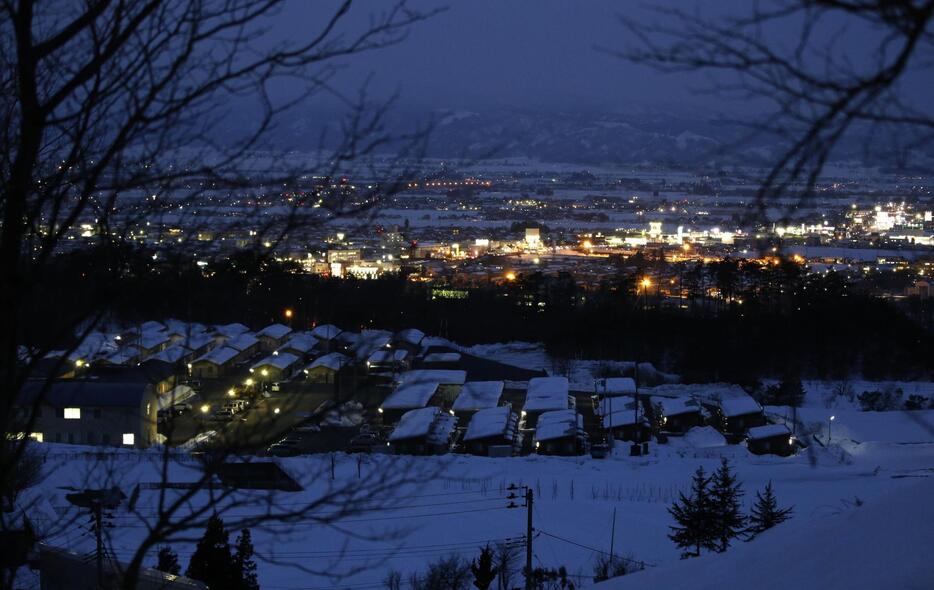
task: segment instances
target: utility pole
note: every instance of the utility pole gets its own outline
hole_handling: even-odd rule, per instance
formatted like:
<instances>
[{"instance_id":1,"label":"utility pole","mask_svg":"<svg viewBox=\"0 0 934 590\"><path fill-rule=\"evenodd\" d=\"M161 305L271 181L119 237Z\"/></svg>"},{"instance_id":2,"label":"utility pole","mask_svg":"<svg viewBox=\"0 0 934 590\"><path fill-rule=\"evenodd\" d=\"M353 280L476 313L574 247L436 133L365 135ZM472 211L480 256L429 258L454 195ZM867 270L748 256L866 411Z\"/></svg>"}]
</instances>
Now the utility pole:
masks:
<instances>
[{"instance_id":1,"label":"utility pole","mask_svg":"<svg viewBox=\"0 0 934 590\"><path fill-rule=\"evenodd\" d=\"M532 590L533 586L532 569L532 560L533 554L532 550L533 526L533 500L534 502L533 490L528 486L518 486L512 484L507 488L510 492L506 499L510 501L506 508L513 508L526 507L527 511L527 529L525 539L526 543L525 590ZM524 494L525 505L516 504L513 500L518 500L519 496L514 492L520 489L525 489L525 496Z\"/></svg>"},{"instance_id":2,"label":"utility pole","mask_svg":"<svg viewBox=\"0 0 934 590\"><path fill-rule=\"evenodd\" d=\"M103 589L104 572L103 569L103 555L104 551L103 542L103 520L102 515L103 509L101 503L96 503L92 509L94 523L96 542L96 555L97 589Z\"/></svg>"},{"instance_id":3,"label":"utility pole","mask_svg":"<svg viewBox=\"0 0 934 590\"><path fill-rule=\"evenodd\" d=\"M533 554L532 549L533 521L533 490L529 486L526 490L527 523L526 548L526 572L525 581L526 590L532 590L532 558Z\"/></svg>"}]
</instances>

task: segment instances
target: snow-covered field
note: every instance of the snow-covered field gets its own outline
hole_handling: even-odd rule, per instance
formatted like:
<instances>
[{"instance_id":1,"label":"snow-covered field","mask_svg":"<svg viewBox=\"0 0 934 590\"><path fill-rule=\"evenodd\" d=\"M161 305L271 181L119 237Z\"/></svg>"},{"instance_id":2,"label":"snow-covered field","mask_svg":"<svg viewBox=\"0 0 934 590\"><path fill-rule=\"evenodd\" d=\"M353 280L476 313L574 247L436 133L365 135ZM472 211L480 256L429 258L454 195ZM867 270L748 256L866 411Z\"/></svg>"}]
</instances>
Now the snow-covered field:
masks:
<instances>
[{"instance_id":1,"label":"snow-covered field","mask_svg":"<svg viewBox=\"0 0 934 590\"><path fill-rule=\"evenodd\" d=\"M791 539L776 532L781 545L800 541L813 529L828 541L846 536L850 522L863 523L867 528L858 534L871 534L883 501L911 502L920 508L906 524L906 541L915 537L915 527L934 528L930 502L934 481L919 489L919 479L934 475L934 433L920 425L934 423L934 412L900 413L839 413L829 449L813 443L807 451L790 458L750 455L743 446L719 446L717 439L699 432L668 445L654 445L650 457L629 458L621 447L611 459L540 457L493 459L459 456L420 458L365 457L360 469L363 476L413 469L422 473L439 471L438 475L415 486L400 486L392 509L364 496L354 500L359 511L330 526L302 522L253 528L258 553L267 559L258 565L262 588L379 588L386 571L417 572L433 559L455 551L470 559L485 542L522 538L525 530L525 508L507 508L507 485L530 485L534 492L535 564L568 567L581 583L589 583L595 557L610 547L613 512L617 514L615 553L650 563L648 576L660 576L670 567L685 568L667 534L671 519L665 509L688 484L690 474L699 464L712 471L723 455L731 459L747 492L746 503L771 480L781 505L794 505L794 518L781 528L797 531ZM76 447L49 445L48 478L29 495L47 500L45 513L53 523L69 511L62 486L119 485L128 495L135 484L159 481L154 455L128 451L102 465L81 456ZM285 510L303 504L336 485L353 485L359 475L355 456L336 454L335 481L330 481L330 455L281 459L280 464L304 483L307 491L276 494ZM122 508L115 512L112 544L118 557L127 558L146 530L142 521L154 517L157 491L143 489L134 515ZM779 552L767 537L732 550L758 563L765 559L772 565L766 574L773 579L782 579L782 561L798 554ZM52 544L90 552L93 546L90 532L73 529L50 540ZM190 462L173 466L171 481L185 481L195 477ZM194 547L192 540L175 544L184 568ZM917 568L902 575L930 573L930 562L917 557ZM301 569L332 573L352 572L340 581ZM805 419L819 421L824 410L804 408ZM930 547L903 546L901 552L927 554ZM229 514L251 517L258 509L243 507ZM874 538L849 539L847 543L875 546ZM192 499L194 509L208 500L206 491ZM89 483L86 473L93 464L97 473ZM322 507L316 514L332 514L334 507ZM711 565L713 577L723 568ZM831 585L821 587L874 587ZM668 587L667 581L652 587Z\"/></svg>"}]
</instances>

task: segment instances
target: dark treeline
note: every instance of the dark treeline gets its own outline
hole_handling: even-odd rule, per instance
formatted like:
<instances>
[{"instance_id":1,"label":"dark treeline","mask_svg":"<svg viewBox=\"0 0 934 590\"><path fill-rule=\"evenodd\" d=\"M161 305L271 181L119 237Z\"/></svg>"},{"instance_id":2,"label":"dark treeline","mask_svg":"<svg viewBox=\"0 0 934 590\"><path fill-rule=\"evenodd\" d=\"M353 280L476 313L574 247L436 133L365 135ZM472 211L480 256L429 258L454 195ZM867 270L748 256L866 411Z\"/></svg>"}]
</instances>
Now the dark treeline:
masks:
<instances>
[{"instance_id":1,"label":"dark treeline","mask_svg":"<svg viewBox=\"0 0 934 590\"><path fill-rule=\"evenodd\" d=\"M82 303L99 297L110 303L114 321L135 322L172 317L206 323L241 322L256 328L274 321L286 323L284 309L293 309L292 326L297 329L330 322L347 329L415 327L465 344L517 340L540 341L559 359L584 358L649 361L694 381L725 380L744 383L765 377L795 376L833 379L859 375L870 379L930 377L934 341L930 328L930 305L897 306L833 275L804 275L798 265L785 261L766 267L727 261L682 270L670 288L685 299L666 297L654 287L640 288L639 279L652 269L624 270L595 289L582 290L569 275L526 275L509 284L470 288L464 298L446 298L434 286L395 276L372 280L332 280L298 272L295 266L245 252L201 269L190 256L169 259L136 249L101 248L62 255L45 279L45 296L33 302L34 336L41 337L79 314ZM121 279L107 281L116 270Z\"/></svg>"}]
</instances>

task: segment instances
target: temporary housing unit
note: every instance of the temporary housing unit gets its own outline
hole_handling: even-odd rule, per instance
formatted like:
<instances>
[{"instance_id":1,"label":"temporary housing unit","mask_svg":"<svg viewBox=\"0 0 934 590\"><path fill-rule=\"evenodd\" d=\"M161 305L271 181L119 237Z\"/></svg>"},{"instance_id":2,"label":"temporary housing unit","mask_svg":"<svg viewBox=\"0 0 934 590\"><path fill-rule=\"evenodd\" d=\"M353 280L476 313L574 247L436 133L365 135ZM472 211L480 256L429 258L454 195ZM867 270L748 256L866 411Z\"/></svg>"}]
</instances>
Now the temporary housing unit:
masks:
<instances>
[{"instance_id":1,"label":"temporary housing unit","mask_svg":"<svg viewBox=\"0 0 934 590\"><path fill-rule=\"evenodd\" d=\"M749 428L747 438L747 447L750 452L758 455L769 454L788 456L795 452L795 439L788 427L782 424L768 424L766 425Z\"/></svg>"},{"instance_id":2,"label":"temporary housing unit","mask_svg":"<svg viewBox=\"0 0 934 590\"><path fill-rule=\"evenodd\" d=\"M538 417L534 438L536 453L543 454L571 456L581 454L587 451L587 439L583 424L583 417L573 408L543 412Z\"/></svg>"},{"instance_id":3,"label":"temporary housing unit","mask_svg":"<svg viewBox=\"0 0 934 590\"><path fill-rule=\"evenodd\" d=\"M522 410L522 414L526 428L534 428L541 413L551 411L566 410L575 405L569 395L569 383L567 377L537 377L529 380L525 403Z\"/></svg>"},{"instance_id":4,"label":"temporary housing unit","mask_svg":"<svg viewBox=\"0 0 934 590\"><path fill-rule=\"evenodd\" d=\"M458 396L466 380L466 372L462 370L441 370L421 369L404 372L399 377L399 382L403 384L426 383L436 383L438 386L438 395L446 404L450 405Z\"/></svg>"},{"instance_id":5,"label":"temporary housing unit","mask_svg":"<svg viewBox=\"0 0 934 590\"><path fill-rule=\"evenodd\" d=\"M277 349L284 344L287 339L292 332L292 329L282 324L275 323L267 326L255 334L260 342L260 349L264 352L271 352Z\"/></svg>"},{"instance_id":6,"label":"temporary housing unit","mask_svg":"<svg viewBox=\"0 0 934 590\"><path fill-rule=\"evenodd\" d=\"M518 429L519 416L510 406L504 405L479 410L473 413L463 438L463 443L465 451L471 454L483 456L510 456L519 449L521 442Z\"/></svg>"},{"instance_id":7,"label":"temporary housing unit","mask_svg":"<svg viewBox=\"0 0 934 590\"><path fill-rule=\"evenodd\" d=\"M414 383L404 383L398 386L383 402L379 408L384 424L391 424L398 420L404 413L410 410L426 407L438 396L439 386L437 382L416 382Z\"/></svg>"},{"instance_id":8,"label":"temporary housing unit","mask_svg":"<svg viewBox=\"0 0 934 590\"><path fill-rule=\"evenodd\" d=\"M351 362L350 358L343 354L338 352L333 352L324 355L316 359L306 366L303 371L308 381L316 383L334 383L339 372L347 365Z\"/></svg>"},{"instance_id":9,"label":"temporary housing unit","mask_svg":"<svg viewBox=\"0 0 934 590\"><path fill-rule=\"evenodd\" d=\"M223 346L218 348L213 349L190 363L189 368L192 377L200 379L210 379L217 378L225 374L233 368L240 353L240 351L230 347Z\"/></svg>"},{"instance_id":10,"label":"temporary housing unit","mask_svg":"<svg viewBox=\"0 0 934 590\"><path fill-rule=\"evenodd\" d=\"M283 381L290 379L293 376L299 365L299 359L296 355L289 353L283 353L281 354L272 354L255 363L249 370L254 378L264 382Z\"/></svg>"},{"instance_id":11,"label":"temporary housing unit","mask_svg":"<svg viewBox=\"0 0 934 590\"><path fill-rule=\"evenodd\" d=\"M464 384L458 396L452 404L452 409L462 421L470 417L476 411L498 407L504 390L504 381L471 381Z\"/></svg>"},{"instance_id":12,"label":"temporary housing unit","mask_svg":"<svg viewBox=\"0 0 934 590\"><path fill-rule=\"evenodd\" d=\"M389 436L389 441L396 454L425 455L443 454L450 450L452 437L458 419L436 407L423 407L405 412Z\"/></svg>"}]
</instances>

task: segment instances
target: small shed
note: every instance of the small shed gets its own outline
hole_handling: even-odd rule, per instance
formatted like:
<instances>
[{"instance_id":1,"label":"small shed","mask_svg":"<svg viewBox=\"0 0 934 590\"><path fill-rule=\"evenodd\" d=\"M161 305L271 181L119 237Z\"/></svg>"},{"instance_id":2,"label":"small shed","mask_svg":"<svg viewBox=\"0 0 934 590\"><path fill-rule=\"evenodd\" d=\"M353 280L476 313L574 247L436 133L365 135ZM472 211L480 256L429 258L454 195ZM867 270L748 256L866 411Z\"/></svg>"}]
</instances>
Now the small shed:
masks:
<instances>
[{"instance_id":1,"label":"small shed","mask_svg":"<svg viewBox=\"0 0 934 590\"><path fill-rule=\"evenodd\" d=\"M583 424L583 417L574 409L565 409L544 412L539 415L535 432L535 448L537 453L541 454L571 456L582 454L587 451L587 439Z\"/></svg>"},{"instance_id":2,"label":"small shed","mask_svg":"<svg viewBox=\"0 0 934 590\"><path fill-rule=\"evenodd\" d=\"M264 352L271 352L277 349L284 344L287 339L292 332L291 328L282 324L277 323L267 326L255 334L260 343L260 349Z\"/></svg>"},{"instance_id":3,"label":"small shed","mask_svg":"<svg viewBox=\"0 0 934 590\"><path fill-rule=\"evenodd\" d=\"M772 454L783 456L792 455L795 451L795 440L787 426L780 424L768 424L766 425L749 428L747 436L747 447L750 452L757 455Z\"/></svg>"},{"instance_id":4,"label":"small shed","mask_svg":"<svg viewBox=\"0 0 934 590\"><path fill-rule=\"evenodd\" d=\"M519 417L510 406L505 405L477 410L470 419L463 441L466 452L475 455L486 456L490 455L490 447L510 447L514 453L521 443L519 439L518 428Z\"/></svg>"},{"instance_id":5,"label":"small shed","mask_svg":"<svg viewBox=\"0 0 934 590\"><path fill-rule=\"evenodd\" d=\"M350 363L351 359L345 355L338 352L331 352L316 359L306 366L303 371L308 381L316 383L334 383L338 374L344 366Z\"/></svg>"},{"instance_id":6,"label":"small shed","mask_svg":"<svg viewBox=\"0 0 934 590\"><path fill-rule=\"evenodd\" d=\"M458 419L436 407L423 407L405 412L389 436L389 441L397 454L421 455L433 455L447 453L450 449L452 438Z\"/></svg>"},{"instance_id":7,"label":"small shed","mask_svg":"<svg viewBox=\"0 0 934 590\"><path fill-rule=\"evenodd\" d=\"M525 427L530 428L534 427L540 414L545 412L569 409L573 405L569 396L569 383L567 377L537 377L529 380L526 395L526 399L523 407L522 414L525 420Z\"/></svg>"},{"instance_id":8,"label":"small shed","mask_svg":"<svg viewBox=\"0 0 934 590\"><path fill-rule=\"evenodd\" d=\"M241 364L246 362L258 355L260 351L260 341L252 332L245 332L231 338L227 341L226 346L240 351L235 360L235 364Z\"/></svg>"}]
</instances>

